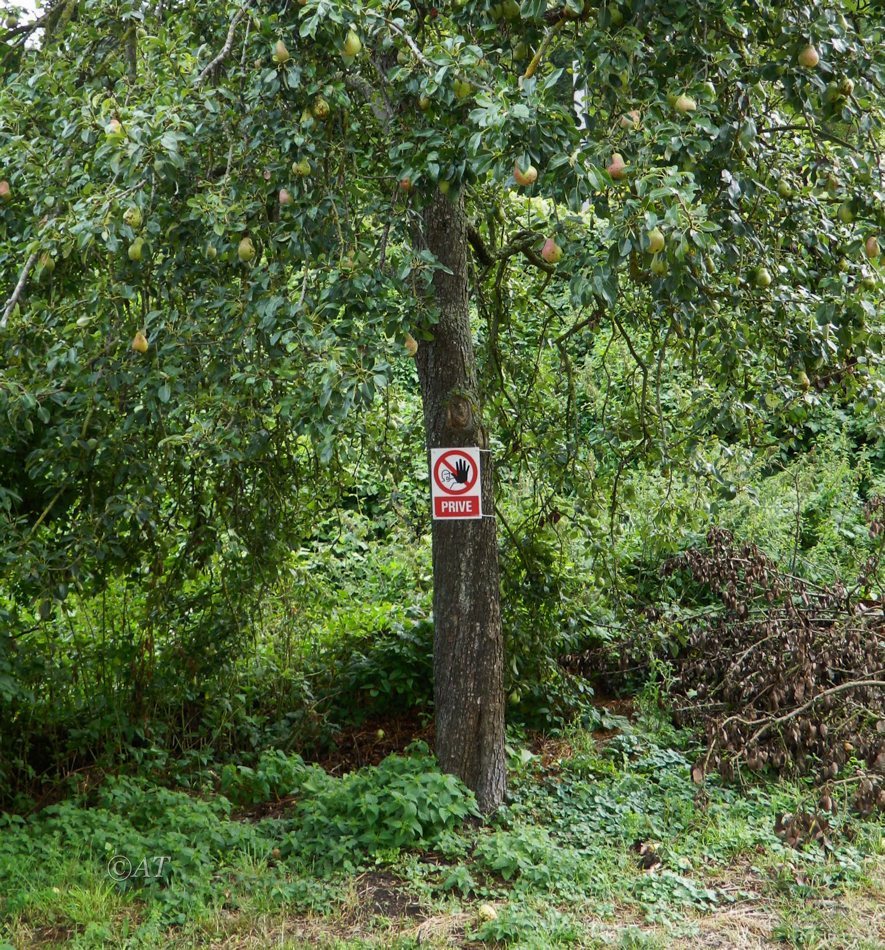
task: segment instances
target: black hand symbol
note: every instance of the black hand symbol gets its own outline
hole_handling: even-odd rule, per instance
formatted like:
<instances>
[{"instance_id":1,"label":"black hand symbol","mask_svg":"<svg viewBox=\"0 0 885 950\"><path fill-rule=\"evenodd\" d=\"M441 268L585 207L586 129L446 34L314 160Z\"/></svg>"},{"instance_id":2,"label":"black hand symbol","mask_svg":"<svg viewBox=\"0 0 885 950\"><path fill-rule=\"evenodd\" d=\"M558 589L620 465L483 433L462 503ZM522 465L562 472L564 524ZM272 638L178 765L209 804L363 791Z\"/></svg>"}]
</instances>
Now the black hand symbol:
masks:
<instances>
[{"instance_id":1,"label":"black hand symbol","mask_svg":"<svg viewBox=\"0 0 885 950\"><path fill-rule=\"evenodd\" d=\"M470 470L468 462L465 459L461 458L455 462L454 477L455 481L460 484L466 484Z\"/></svg>"}]
</instances>

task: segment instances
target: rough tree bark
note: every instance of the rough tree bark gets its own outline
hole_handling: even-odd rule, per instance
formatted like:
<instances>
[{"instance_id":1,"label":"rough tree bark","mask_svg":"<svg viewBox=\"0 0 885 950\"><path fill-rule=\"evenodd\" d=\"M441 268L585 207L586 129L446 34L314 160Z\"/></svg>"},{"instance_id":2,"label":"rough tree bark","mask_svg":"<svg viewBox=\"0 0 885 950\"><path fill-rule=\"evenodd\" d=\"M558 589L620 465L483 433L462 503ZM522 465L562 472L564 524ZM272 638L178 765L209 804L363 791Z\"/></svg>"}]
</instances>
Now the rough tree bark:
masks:
<instances>
[{"instance_id":1,"label":"rough tree bark","mask_svg":"<svg viewBox=\"0 0 885 950\"><path fill-rule=\"evenodd\" d=\"M503 643L495 519L485 516L481 520L433 521L434 688L436 719L436 753L443 769L459 776L476 795L480 808L488 813L503 800L506 781L504 735ZM476 367L468 308L467 228L463 199L450 200L438 195L423 213L424 244L452 273L436 272L433 287L439 314L432 342L421 342L416 357L422 395L427 448L477 446L486 450L489 442L481 420ZM484 515L494 514L491 455L482 454L482 504Z\"/></svg>"}]
</instances>

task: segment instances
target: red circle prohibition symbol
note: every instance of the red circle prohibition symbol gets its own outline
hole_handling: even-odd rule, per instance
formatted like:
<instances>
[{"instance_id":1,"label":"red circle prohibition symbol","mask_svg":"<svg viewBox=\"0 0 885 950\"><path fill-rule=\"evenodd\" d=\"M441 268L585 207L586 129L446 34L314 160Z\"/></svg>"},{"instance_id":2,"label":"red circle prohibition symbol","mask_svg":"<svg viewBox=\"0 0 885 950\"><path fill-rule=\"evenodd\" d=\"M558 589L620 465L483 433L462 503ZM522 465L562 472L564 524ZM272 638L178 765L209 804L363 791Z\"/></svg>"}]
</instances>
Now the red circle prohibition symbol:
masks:
<instances>
[{"instance_id":1,"label":"red circle prohibition symbol","mask_svg":"<svg viewBox=\"0 0 885 950\"><path fill-rule=\"evenodd\" d=\"M472 489L476 485L478 470L471 457L457 450L453 450L440 456L435 464L433 476L436 486L444 493L454 495L464 494ZM453 476L455 472L454 465L448 461L454 456L466 460L470 473L465 483L453 482L451 487L441 480L441 467L444 466Z\"/></svg>"}]
</instances>

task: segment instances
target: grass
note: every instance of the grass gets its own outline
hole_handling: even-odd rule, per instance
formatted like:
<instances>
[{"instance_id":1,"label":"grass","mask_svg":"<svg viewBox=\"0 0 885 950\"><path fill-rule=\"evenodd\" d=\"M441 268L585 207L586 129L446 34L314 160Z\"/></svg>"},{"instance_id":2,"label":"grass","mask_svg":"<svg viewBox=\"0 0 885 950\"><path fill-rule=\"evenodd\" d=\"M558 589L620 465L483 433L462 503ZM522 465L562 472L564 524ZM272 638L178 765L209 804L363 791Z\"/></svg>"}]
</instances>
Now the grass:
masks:
<instances>
[{"instance_id":1,"label":"grass","mask_svg":"<svg viewBox=\"0 0 885 950\"><path fill-rule=\"evenodd\" d=\"M470 795L436 770L422 746L340 780L291 756L269 755L249 769L222 777L211 767L192 775L162 776L116 777L26 819L0 819L0 946L145 947L400 947L498 944L519 947L762 947L773 941L793 947L876 947L885 945L885 844L882 824L853 816L840 803L828 844L788 848L773 831L777 813L814 807L814 789L801 783L768 783L741 790L711 782L701 790L690 781L691 739L649 720L623 730L601 748L598 737L577 729L560 738L511 747L511 801L487 824L472 818ZM128 860L131 876L116 881L107 868L116 854ZM282 798L285 803L269 810L261 801Z\"/></svg>"}]
</instances>

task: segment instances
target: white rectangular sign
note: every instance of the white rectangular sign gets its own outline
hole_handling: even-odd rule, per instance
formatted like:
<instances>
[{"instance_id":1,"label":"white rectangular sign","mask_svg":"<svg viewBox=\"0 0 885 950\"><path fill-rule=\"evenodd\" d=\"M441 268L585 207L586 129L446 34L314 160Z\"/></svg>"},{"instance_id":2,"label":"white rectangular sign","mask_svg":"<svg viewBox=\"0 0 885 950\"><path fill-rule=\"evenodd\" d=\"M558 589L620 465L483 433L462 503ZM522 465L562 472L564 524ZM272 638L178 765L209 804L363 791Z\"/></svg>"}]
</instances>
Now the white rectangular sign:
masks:
<instances>
[{"instance_id":1,"label":"white rectangular sign","mask_svg":"<svg viewBox=\"0 0 885 950\"><path fill-rule=\"evenodd\" d=\"M433 519L477 519L482 517L481 503L480 449L476 447L464 448L441 448L431 449L431 490Z\"/></svg>"}]
</instances>

